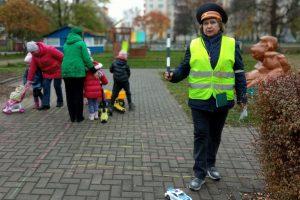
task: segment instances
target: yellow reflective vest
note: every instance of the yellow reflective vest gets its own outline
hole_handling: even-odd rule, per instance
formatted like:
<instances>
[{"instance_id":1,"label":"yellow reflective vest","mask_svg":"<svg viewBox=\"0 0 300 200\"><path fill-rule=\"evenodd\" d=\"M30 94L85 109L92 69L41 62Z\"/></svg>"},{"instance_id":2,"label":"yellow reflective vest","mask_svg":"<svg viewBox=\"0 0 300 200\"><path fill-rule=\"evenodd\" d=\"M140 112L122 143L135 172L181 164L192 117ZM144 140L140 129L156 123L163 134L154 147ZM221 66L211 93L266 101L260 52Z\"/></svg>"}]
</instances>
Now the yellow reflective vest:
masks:
<instances>
[{"instance_id":1,"label":"yellow reflective vest","mask_svg":"<svg viewBox=\"0 0 300 200\"><path fill-rule=\"evenodd\" d=\"M213 95L216 99L216 95L222 93L226 92L227 100L234 100L234 89L235 79L233 67L235 62L235 40L232 38L226 36L222 36L219 59L214 69L211 66L210 59L205 47L204 40L200 37L195 39L191 41L190 48L191 55L190 62L190 73L188 77L189 86L189 99L196 99L205 100L209 99Z\"/></svg>"}]
</instances>

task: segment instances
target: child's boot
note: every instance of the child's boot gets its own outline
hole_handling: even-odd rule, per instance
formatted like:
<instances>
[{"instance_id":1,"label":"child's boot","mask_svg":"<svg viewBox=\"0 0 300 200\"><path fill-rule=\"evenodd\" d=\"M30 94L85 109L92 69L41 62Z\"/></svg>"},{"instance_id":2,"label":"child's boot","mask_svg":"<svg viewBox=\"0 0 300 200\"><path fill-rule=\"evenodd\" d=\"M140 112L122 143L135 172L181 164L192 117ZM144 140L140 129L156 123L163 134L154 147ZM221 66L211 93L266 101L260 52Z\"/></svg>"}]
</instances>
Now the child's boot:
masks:
<instances>
[{"instance_id":1,"label":"child's boot","mask_svg":"<svg viewBox=\"0 0 300 200\"><path fill-rule=\"evenodd\" d=\"M89 119L92 120L94 120L94 113L90 113L89 115Z\"/></svg>"},{"instance_id":2,"label":"child's boot","mask_svg":"<svg viewBox=\"0 0 300 200\"><path fill-rule=\"evenodd\" d=\"M101 123L107 123L108 119L108 110L106 107L101 113L100 119Z\"/></svg>"},{"instance_id":3,"label":"child's boot","mask_svg":"<svg viewBox=\"0 0 300 200\"><path fill-rule=\"evenodd\" d=\"M40 107L40 103L38 98L34 98L34 107L35 109L39 109Z\"/></svg>"},{"instance_id":4,"label":"child's boot","mask_svg":"<svg viewBox=\"0 0 300 200\"><path fill-rule=\"evenodd\" d=\"M97 110L94 114L94 119L97 120L99 119L99 115Z\"/></svg>"},{"instance_id":5,"label":"child's boot","mask_svg":"<svg viewBox=\"0 0 300 200\"><path fill-rule=\"evenodd\" d=\"M108 107L108 113L111 117L113 114L113 105L111 103Z\"/></svg>"},{"instance_id":6,"label":"child's boot","mask_svg":"<svg viewBox=\"0 0 300 200\"><path fill-rule=\"evenodd\" d=\"M130 104L129 102L129 110L132 111L135 109L135 105L131 102Z\"/></svg>"}]
</instances>

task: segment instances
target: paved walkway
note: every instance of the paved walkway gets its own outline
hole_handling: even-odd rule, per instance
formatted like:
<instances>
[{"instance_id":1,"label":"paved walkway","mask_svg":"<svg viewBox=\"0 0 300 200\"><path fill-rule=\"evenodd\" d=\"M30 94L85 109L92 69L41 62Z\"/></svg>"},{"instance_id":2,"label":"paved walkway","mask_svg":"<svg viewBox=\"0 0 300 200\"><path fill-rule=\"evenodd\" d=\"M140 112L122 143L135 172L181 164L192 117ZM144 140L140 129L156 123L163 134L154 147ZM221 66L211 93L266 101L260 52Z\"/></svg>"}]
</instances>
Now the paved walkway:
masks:
<instances>
[{"instance_id":1,"label":"paved walkway","mask_svg":"<svg viewBox=\"0 0 300 200\"><path fill-rule=\"evenodd\" d=\"M186 187L192 176L193 157L192 159L193 129L190 121L176 101L166 88L159 75L157 70L132 70L132 77L131 84L136 110L122 114L115 113L106 125L96 121L85 120L81 123L70 123L66 106L60 109L55 107L55 98L52 98L52 108L47 111L38 111L32 108L32 97L26 98L23 103L27 110L24 114L15 113L9 116L0 113L0 199L52 199L62 199L71 200L84 199L117 200L121 199L152 200L163 199L167 187L172 186L181 188L195 200L202 199L241 199L242 193L257 192L262 190L264 183L259 173L259 165L256 159L251 146L252 135L248 129L227 127L225 128L219 152L217 165L223 176L220 182L214 182L208 179L204 187L198 192L192 192Z\"/></svg>"}]
</instances>

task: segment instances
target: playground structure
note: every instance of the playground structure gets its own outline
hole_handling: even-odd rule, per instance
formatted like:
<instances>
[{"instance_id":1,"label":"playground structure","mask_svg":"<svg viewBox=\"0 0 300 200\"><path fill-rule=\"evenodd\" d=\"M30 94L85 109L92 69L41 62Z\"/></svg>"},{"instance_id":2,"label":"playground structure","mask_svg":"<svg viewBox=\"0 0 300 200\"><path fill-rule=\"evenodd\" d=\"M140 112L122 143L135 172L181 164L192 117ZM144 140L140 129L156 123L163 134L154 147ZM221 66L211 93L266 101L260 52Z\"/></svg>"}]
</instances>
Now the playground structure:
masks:
<instances>
[{"instance_id":1,"label":"playground structure","mask_svg":"<svg viewBox=\"0 0 300 200\"><path fill-rule=\"evenodd\" d=\"M119 27L117 28L115 27L110 30L110 35L113 45L113 53L115 57L117 56L119 51L123 50L128 52L130 57L144 57L146 56L147 48L145 41L145 34L142 32L136 32L132 31L132 28L128 27ZM135 38L139 37L138 38L138 39Z\"/></svg>"}]
</instances>

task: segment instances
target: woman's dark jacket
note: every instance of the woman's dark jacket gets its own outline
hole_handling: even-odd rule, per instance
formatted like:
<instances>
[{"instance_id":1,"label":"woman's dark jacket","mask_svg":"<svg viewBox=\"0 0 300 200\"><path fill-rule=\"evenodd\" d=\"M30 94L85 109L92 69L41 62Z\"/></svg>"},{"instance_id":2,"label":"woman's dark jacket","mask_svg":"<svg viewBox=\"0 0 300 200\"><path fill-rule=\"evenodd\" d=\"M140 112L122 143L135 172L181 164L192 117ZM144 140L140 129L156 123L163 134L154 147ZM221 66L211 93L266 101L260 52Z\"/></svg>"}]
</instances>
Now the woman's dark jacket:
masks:
<instances>
[{"instance_id":1,"label":"woman's dark jacket","mask_svg":"<svg viewBox=\"0 0 300 200\"><path fill-rule=\"evenodd\" d=\"M244 66L240 52L240 47L236 43L235 52L235 62L233 68L235 75L235 88L237 100L237 103L247 103L247 99L246 92L247 91L246 84L246 80L244 70ZM213 70L216 66L217 62L219 58L220 50L221 43L222 33L220 33L215 36L211 37L210 38L204 35L202 36L205 43L206 48L211 58L210 61ZM198 109L208 111L215 111L218 109L228 109L234 107L234 100L228 101L228 105L222 108L217 108L215 99L212 95L211 98L207 100L189 99L188 103L190 107L194 109ZM187 78L190 72L190 57L191 59L190 47L188 46L186 50L184 59L179 66L174 70L171 82L175 83Z\"/></svg>"}]
</instances>

